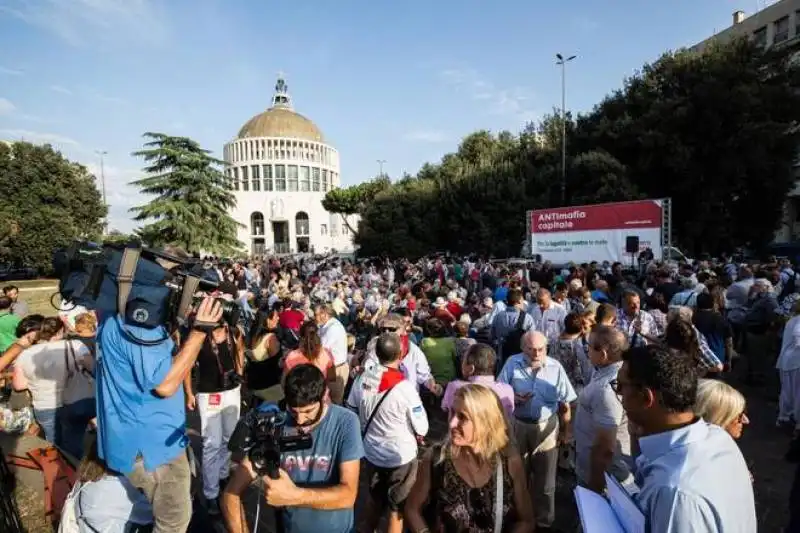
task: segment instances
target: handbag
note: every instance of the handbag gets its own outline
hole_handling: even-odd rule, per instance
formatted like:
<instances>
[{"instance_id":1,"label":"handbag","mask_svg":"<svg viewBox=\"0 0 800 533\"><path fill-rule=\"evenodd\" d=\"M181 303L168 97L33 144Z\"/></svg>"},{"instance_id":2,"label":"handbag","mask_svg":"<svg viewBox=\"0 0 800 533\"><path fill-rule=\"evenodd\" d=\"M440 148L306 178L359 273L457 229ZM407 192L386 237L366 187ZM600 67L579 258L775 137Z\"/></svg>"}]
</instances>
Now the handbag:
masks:
<instances>
[{"instance_id":1,"label":"handbag","mask_svg":"<svg viewBox=\"0 0 800 533\"><path fill-rule=\"evenodd\" d=\"M88 370L82 367L78 361L74 348L73 341L65 341L64 356L66 372L66 379L62 395L63 405L69 405L81 400L92 398L94 397L94 380Z\"/></svg>"}]
</instances>

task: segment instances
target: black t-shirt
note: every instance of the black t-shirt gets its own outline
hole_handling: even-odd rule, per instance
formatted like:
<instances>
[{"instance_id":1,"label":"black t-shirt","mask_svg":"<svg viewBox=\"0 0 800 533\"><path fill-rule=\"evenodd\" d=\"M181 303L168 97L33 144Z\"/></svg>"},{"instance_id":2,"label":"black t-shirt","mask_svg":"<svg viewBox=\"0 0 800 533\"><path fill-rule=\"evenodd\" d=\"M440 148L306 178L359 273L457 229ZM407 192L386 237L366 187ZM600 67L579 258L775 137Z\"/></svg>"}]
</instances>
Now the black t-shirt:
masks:
<instances>
[{"instance_id":1,"label":"black t-shirt","mask_svg":"<svg viewBox=\"0 0 800 533\"><path fill-rule=\"evenodd\" d=\"M201 349L197 359L198 364L197 375L197 393L214 393L232 389L236 387L235 383L227 388L223 387L225 374L235 369L233 354L235 350L235 342L232 337L216 345L216 354L214 348L214 339L209 336Z\"/></svg>"}]
</instances>

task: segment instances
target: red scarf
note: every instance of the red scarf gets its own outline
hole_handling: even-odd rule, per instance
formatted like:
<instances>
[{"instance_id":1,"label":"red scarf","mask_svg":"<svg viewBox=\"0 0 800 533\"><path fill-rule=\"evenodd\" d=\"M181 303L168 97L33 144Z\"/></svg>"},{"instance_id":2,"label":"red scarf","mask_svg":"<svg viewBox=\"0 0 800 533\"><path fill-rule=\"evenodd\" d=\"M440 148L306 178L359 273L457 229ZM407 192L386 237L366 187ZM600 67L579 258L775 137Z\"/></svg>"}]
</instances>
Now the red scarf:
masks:
<instances>
[{"instance_id":1,"label":"red scarf","mask_svg":"<svg viewBox=\"0 0 800 533\"><path fill-rule=\"evenodd\" d=\"M410 344L409 336L406 334L400 336L401 344L401 360L405 358L409 352Z\"/></svg>"},{"instance_id":2,"label":"red scarf","mask_svg":"<svg viewBox=\"0 0 800 533\"><path fill-rule=\"evenodd\" d=\"M380 383L378 388L378 392L382 392L390 389L397 384L405 379L403 373L397 369L391 368L387 368L382 375Z\"/></svg>"}]
</instances>

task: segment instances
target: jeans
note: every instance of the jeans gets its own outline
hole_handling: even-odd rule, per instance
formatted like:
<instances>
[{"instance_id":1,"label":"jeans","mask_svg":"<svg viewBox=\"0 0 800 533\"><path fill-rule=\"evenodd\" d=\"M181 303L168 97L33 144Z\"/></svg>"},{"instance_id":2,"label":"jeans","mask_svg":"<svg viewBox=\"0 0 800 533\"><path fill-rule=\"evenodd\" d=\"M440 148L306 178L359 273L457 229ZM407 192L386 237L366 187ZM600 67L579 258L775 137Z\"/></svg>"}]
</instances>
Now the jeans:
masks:
<instances>
[{"instance_id":1,"label":"jeans","mask_svg":"<svg viewBox=\"0 0 800 533\"><path fill-rule=\"evenodd\" d=\"M57 417L60 428L60 441L58 445L78 460L82 459L84 454L84 439L88 425L90 420L96 416L96 404L94 398L88 398L61 407L58 411Z\"/></svg>"},{"instance_id":2,"label":"jeans","mask_svg":"<svg viewBox=\"0 0 800 533\"><path fill-rule=\"evenodd\" d=\"M57 420L58 409L36 409L34 406L34 415L37 423L41 428L44 433L44 439L49 442L57 445L60 440L60 427Z\"/></svg>"},{"instance_id":3,"label":"jeans","mask_svg":"<svg viewBox=\"0 0 800 533\"><path fill-rule=\"evenodd\" d=\"M134 486L142 491L153 506L154 524L153 533L185 533L190 522L192 510L190 490L192 473L187 453L183 451L180 455L168 463L160 465L152 472L145 471L143 459L139 458L135 463L133 472L127 476Z\"/></svg>"}]
</instances>

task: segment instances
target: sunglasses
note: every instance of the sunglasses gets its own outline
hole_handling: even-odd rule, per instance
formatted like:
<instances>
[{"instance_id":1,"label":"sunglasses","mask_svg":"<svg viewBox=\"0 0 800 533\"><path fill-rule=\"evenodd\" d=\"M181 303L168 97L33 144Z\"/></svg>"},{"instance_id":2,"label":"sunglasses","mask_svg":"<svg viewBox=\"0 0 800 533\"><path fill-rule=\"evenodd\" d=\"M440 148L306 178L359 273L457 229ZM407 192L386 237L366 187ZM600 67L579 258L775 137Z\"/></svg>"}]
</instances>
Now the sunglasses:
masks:
<instances>
[{"instance_id":1,"label":"sunglasses","mask_svg":"<svg viewBox=\"0 0 800 533\"><path fill-rule=\"evenodd\" d=\"M389 327L383 327L378 330L382 333L397 333L399 330L399 328Z\"/></svg>"}]
</instances>

